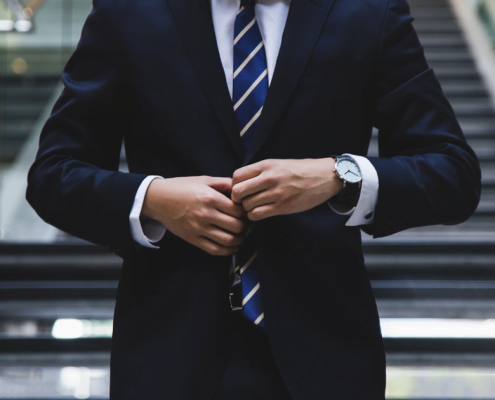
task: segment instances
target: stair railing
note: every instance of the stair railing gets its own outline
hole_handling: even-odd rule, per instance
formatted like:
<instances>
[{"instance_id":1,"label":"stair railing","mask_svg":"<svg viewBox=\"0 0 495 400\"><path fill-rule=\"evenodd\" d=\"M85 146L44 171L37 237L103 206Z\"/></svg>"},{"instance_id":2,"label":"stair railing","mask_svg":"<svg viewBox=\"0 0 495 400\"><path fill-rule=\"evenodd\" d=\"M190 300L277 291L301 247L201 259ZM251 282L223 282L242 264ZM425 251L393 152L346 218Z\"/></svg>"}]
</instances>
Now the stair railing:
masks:
<instances>
[{"instance_id":1,"label":"stair railing","mask_svg":"<svg viewBox=\"0 0 495 400\"><path fill-rule=\"evenodd\" d=\"M489 35L494 49L495 49L495 0L480 0L478 4L478 12L479 16L485 27Z\"/></svg>"}]
</instances>

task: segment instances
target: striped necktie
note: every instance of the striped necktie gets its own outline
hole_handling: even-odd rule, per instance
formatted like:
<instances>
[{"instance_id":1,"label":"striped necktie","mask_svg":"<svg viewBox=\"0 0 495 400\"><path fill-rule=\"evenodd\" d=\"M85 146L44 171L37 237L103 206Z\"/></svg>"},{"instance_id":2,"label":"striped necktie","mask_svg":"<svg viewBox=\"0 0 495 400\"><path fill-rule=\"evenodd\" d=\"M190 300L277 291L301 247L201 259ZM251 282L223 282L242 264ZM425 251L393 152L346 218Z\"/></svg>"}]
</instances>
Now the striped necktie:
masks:
<instances>
[{"instance_id":1,"label":"striped necktie","mask_svg":"<svg viewBox=\"0 0 495 400\"><path fill-rule=\"evenodd\" d=\"M233 99L234 109L244 149L248 149L267 94L268 86L267 68L263 40L255 17L254 0L242 0L240 8L236 17L234 33L234 50ZM245 241L236 255L236 266L235 271L236 275L241 277L243 314L257 325L264 327L264 315L262 308L256 246L256 227L252 225L246 236Z\"/></svg>"}]
</instances>

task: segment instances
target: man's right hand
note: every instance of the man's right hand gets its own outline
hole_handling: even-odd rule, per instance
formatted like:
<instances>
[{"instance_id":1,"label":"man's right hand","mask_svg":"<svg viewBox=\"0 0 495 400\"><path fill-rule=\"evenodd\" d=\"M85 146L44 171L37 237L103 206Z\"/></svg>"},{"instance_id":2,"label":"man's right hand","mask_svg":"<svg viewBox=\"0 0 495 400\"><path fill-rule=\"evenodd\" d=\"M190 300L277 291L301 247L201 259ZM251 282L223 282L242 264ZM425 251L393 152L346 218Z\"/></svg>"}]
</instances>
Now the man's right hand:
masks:
<instances>
[{"instance_id":1,"label":"man's right hand","mask_svg":"<svg viewBox=\"0 0 495 400\"><path fill-rule=\"evenodd\" d=\"M242 205L235 203L223 193L230 193L232 178L200 176L198 177L184 177L153 180L147 190L142 210L142 215L159 221L170 231L181 238L213 255L226 256L235 253L244 239L244 235L249 223Z\"/></svg>"}]
</instances>

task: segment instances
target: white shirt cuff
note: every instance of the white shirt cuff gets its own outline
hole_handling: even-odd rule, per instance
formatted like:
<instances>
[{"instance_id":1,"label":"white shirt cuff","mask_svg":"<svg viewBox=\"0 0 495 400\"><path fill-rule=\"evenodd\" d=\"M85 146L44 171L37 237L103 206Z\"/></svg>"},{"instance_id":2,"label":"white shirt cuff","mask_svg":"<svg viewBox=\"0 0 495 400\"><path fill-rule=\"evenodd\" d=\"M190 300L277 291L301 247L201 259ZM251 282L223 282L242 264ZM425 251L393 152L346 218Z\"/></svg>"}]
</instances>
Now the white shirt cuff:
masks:
<instances>
[{"instance_id":1,"label":"white shirt cuff","mask_svg":"<svg viewBox=\"0 0 495 400\"><path fill-rule=\"evenodd\" d=\"M150 248L160 248L152 244L157 242L162 239L166 231L166 229L159 221L145 217L141 217L141 213L144 200L148 188L151 182L155 179L164 179L159 176L149 176L143 180L137 191L129 217L131 233L133 239L142 246Z\"/></svg>"},{"instance_id":2,"label":"white shirt cuff","mask_svg":"<svg viewBox=\"0 0 495 400\"><path fill-rule=\"evenodd\" d=\"M378 176L376 170L369 160L365 157L345 153L347 154L343 154L352 157L358 165L362 175L362 182L360 196L356 206L349 210L340 209L336 206L329 203L330 207L337 213L343 215L350 215L350 219L346 222L346 226L357 226L361 225L372 224L374 220L375 207L377 202L379 185Z\"/></svg>"}]
</instances>

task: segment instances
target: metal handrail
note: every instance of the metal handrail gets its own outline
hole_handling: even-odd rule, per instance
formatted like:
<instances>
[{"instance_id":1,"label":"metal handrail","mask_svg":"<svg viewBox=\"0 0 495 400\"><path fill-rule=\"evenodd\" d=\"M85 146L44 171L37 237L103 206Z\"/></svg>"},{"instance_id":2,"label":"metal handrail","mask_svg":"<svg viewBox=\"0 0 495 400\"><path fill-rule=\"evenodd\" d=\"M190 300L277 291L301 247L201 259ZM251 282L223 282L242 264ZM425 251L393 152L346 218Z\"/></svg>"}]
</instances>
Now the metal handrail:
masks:
<instances>
[{"instance_id":1,"label":"metal handrail","mask_svg":"<svg viewBox=\"0 0 495 400\"><path fill-rule=\"evenodd\" d=\"M480 0L478 4L478 12L479 16L485 27L491 39L492 43L495 49L495 0Z\"/></svg>"}]
</instances>

